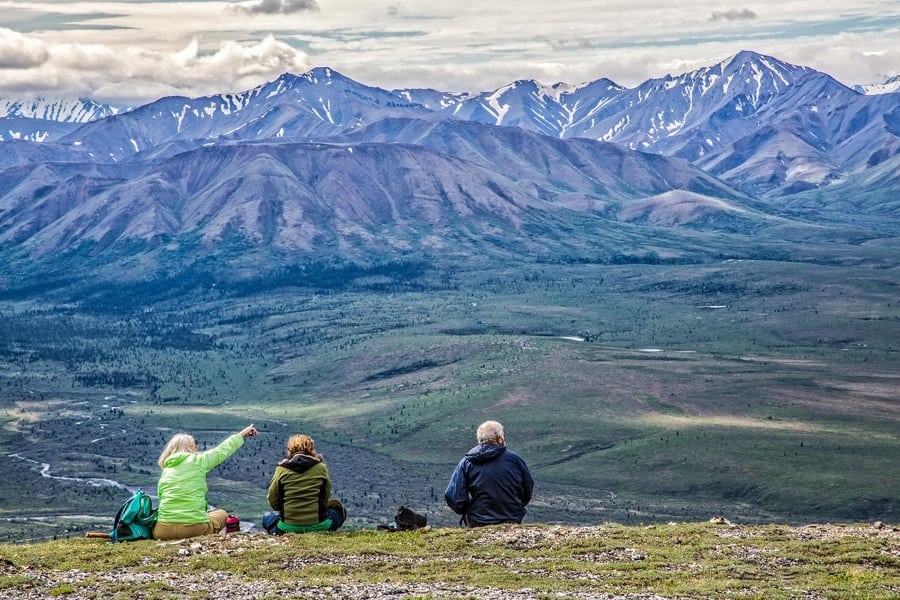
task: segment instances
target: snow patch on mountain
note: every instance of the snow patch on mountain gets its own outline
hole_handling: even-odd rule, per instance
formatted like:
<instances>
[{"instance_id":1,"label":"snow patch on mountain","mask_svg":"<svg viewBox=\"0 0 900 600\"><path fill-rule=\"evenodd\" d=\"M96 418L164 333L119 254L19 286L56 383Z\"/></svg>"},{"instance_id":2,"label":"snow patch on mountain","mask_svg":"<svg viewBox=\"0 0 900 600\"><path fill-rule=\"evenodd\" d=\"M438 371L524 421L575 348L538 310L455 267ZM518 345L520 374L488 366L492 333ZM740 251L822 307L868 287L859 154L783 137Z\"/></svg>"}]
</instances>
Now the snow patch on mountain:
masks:
<instances>
[{"instance_id":1,"label":"snow patch on mountain","mask_svg":"<svg viewBox=\"0 0 900 600\"><path fill-rule=\"evenodd\" d=\"M68 123L85 123L120 113L128 109L124 107L98 103L91 100L74 97L61 96L57 97L13 98L0 98L0 118L19 118L40 119Z\"/></svg>"},{"instance_id":2,"label":"snow patch on mountain","mask_svg":"<svg viewBox=\"0 0 900 600\"><path fill-rule=\"evenodd\" d=\"M900 75L898 75L888 79L884 82L879 84L857 85L853 86L853 89L861 93L870 95L875 94L887 94L900 92Z\"/></svg>"}]
</instances>

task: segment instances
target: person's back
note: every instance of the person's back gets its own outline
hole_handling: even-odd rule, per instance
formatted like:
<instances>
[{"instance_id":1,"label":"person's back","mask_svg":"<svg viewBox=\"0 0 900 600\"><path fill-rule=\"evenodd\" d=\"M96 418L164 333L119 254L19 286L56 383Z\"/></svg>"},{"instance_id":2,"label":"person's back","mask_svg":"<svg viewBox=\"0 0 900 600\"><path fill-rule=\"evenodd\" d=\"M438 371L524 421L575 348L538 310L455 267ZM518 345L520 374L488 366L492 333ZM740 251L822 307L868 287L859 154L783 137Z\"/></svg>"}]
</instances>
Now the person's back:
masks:
<instances>
[{"instance_id":1,"label":"person's back","mask_svg":"<svg viewBox=\"0 0 900 600\"><path fill-rule=\"evenodd\" d=\"M479 526L503 523L520 523L526 514L525 506L530 502L533 490L533 479L525 462L518 454L506 447L502 426L492 420L479 426L478 437L479 444L466 453L457 466L445 491L445 500L451 509L462 516L462 521L469 526Z\"/></svg>"},{"instance_id":2,"label":"person's back","mask_svg":"<svg viewBox=\"0 0 900 600\"><path fill-rule=\"evenodd\" d=\"M199 452L193 437L185 433L176 434L170 439L158 460L161 472L157 487L158 504L157 520L152 532L154 539L165 540L183 539L220 531L226 525L227 511L220 509L207 510L207 473L228 458L243 445L244 439L258 435L255 427L251 424L240 432L232 435L210 450Z\"/></svg>"},{"instance_id":3,"label":"person's back","mask_svg":"<svg viewBox=\"0 0 900 600\"><path fill-rule=\"evenodd\" d=\"M336 530L342 525L346 518L346 513L340 501L331 497L332 487L328 470L323 458L315 449L314 439L306 435L298 434L290 437L287 443L287 458L279 460L268 489L267 498L269 504L275 512L263 516L263 527L270 533L298 532Z\"/></svg>"},{"instance_id":4,"label":"person's back","mask_svg":"<svg viewBox=\"0 0 900 600\"><path fill-rule=\"evenodd\" d=\"M326 465L321 459L302 454L297 454L280 462L276 469L270 491L273 508L282 512L284 523L297 526L316 524L326 519L325 506L331 494L331 485Z\"/></svg>"}]
</instances>

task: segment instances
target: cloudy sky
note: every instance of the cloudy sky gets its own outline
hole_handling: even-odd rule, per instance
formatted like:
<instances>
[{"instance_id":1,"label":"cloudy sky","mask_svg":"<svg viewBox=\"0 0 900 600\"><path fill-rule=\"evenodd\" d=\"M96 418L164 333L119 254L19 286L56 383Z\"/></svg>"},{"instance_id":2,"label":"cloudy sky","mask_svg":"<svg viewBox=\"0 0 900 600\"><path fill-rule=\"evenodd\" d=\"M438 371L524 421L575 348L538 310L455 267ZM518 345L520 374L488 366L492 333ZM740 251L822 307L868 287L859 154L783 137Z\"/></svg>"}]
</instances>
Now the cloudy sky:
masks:
<instances>
[{"instance_id":1,"label":"cloudy sky","mask_svg":"<svg viewBox=\"0 0 900 600\"><path fill-rule=\"evenodd\" d=\"M427 2L419 0L256 0L232 1L180 0L0 0L0 96L76 94L106 101L135 102L176 94L193 96L248 89L288 71L300 73L317 66L329 66L362 83L385 88L429 87L449 91L487 91L519 79L579 83L605 77L631 87L649 78L681 73L717 63L745 48L823 71L847 85L877 83L900 73L900 0L748 0L743 2L683 0L536 0Z\"/></svg>"}]
</instances>

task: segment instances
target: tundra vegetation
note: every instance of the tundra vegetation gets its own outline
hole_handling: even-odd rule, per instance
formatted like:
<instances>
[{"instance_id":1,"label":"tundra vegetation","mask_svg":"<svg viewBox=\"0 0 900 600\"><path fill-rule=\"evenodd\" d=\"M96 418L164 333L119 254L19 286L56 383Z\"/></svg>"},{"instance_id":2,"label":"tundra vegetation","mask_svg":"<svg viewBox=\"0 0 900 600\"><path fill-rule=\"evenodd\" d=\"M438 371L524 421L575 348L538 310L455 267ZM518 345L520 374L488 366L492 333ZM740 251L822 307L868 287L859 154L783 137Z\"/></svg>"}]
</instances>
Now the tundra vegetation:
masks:
<instances>
[{"instance_id":1,"label":"tundra vegetation","mask_svg":"<svg viewBox=\"0 0 900 600\"><path fill-rule=\"evenodd\" d=\"M772 600L802 598L857 599L897 598L900 588L900 533L893 527L865 525L733 525L721 518L709 523L676 523L642 526L610 524L582 527L554 525L494 526L473 530L447 528L395 533L366 530L275 536L247 533L222 534L175 542L146 541L118 544L90 539L71 539L30 544L0 545L0 597L24 600L53 597L130 599L211 598L395 598L404 599L445 598L537 600L561 598L608 600L688 598L743 598Z\"/></svg>"},{"instance_id":2,"label":"tundra vegetation","mask_svg":"<svg viewBox=\"0 0 900 600\"><path fill-rule=\"evenodd\" d=\"M0 281L0 540L19 541L68 537L107 527L130 486L155 491L158 453L174 431L189 431L206 448L252 421L262 433L211 474L209 501L256 523L265 509L265 487L290 433L310 433L325 455L353 530L388 522L401 503L426 514L434 526L455 526L456 519L443 504L442 492L455 462L473 444L476 424L490 417L506 424L508 441L530 464L538 484L527 522L588 525L703 521L720 513L741 524L896 520L900 485L895 468L900 462L900 294L895 245L834 242L765 252L676 261L653 255L597 259L471 260L460 263L429 256L363 265L324 261L225 274L198 265L186 271L108 279L67 275L64 267L39 279Z\"/></svg>"}]
</instances>

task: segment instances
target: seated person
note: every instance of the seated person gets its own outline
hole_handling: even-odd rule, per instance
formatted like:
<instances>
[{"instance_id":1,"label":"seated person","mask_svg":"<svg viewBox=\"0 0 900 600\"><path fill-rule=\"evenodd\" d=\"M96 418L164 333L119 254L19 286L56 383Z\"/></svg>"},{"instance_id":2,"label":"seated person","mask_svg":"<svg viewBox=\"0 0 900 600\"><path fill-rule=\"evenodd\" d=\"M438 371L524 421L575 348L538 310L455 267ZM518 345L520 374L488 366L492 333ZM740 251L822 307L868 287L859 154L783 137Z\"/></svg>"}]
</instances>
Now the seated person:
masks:
<instances>
[{"instance_id":1,"label":"seated person","mask_svg":"<svg viewBox=\"0 0 900 600\"><path fill-rule=\"evenodd\" d=\"M227 515L225 510L217 509L207 512L207 473L228 458L242 446L246 438L257 436L257 429L251 424L238 433L231 435L215 447L204 452L199 452L194 437L185 433L178 433L169 440L158 460L161 470L157 491L159 502L157 520L152 532L154 538L160 540L171 540L182 539L219 532L225 527Z\"/></svg>"},{"instance_id":2,"label":"seated person","mask_svg":"<svg viewBox=\"0 0 900 600\"><path fill-rule=\"evenodd\" d=\"M299 532L337 530L346 519L345 510L339 501L331 498L332 487L328 470L322 456L316 451L313 439L305 434L291 436L287 443L287 458L281 460L276 467L267 494L268 503L276 513L267 513L263 519L263 527L271 533Z\"/></svg>"},{"instance_id":3,"label":"seated person","mask_svg":"<svg viewBox=\"0 0 900 600\"><path fill-rule=\"evenodd\" d=\"M534 480L524 460L516 453L507 447L503 425L495 421L486 421L479 426L476 433L477 445L468 451L458 463L445 490L445 499L448 506L461 517L461 524L474 527L504 523L521 523L526 513L525 507L532 499Z\"/></svg>"}]
</instances>

